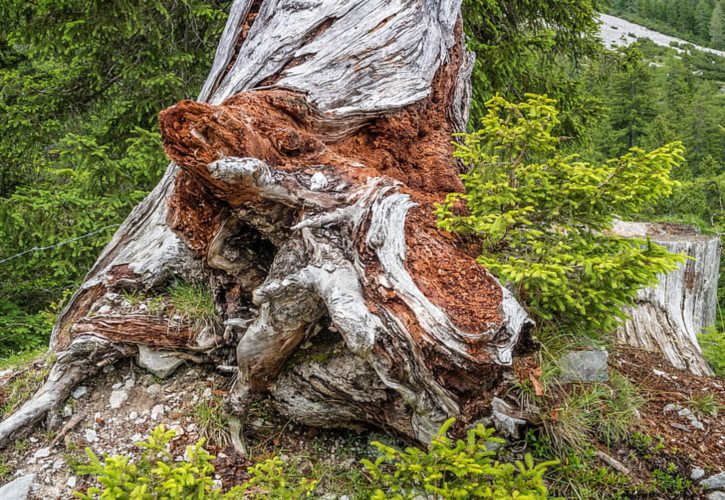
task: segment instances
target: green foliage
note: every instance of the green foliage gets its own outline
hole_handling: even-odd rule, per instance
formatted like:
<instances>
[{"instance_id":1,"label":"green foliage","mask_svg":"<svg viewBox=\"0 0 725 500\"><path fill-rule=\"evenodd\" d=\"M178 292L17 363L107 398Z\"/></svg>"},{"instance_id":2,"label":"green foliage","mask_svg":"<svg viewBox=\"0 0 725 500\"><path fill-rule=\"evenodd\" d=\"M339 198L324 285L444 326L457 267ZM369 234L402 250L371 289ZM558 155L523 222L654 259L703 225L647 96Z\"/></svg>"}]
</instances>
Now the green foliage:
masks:
<instances>
[{"instance_id":1,"label":"green foliage","mask_svg":"<svg viewBox=\"0 0 725 500\"><path fill-rule=\"evenodd\" d=\"M723 36L723 25L725 18L723 11L725 4L722 0L609 0L608 5L610 11L614 14L657 31L670 35L682 38L688 41L716 48L725 48Z\"/></svg>"},{"instance_id":2,"label":"green foliage","mask_svg":"<svg viewBox=\"0 0 725 500\"><path fill-rule=\"evenodd\" d=\"M704 356L713 370L715 374L721 377L725 377L725 332L721 329L710 328L698 335L698 340Z\"/></svg>"},{"instance_id":3,"label":"green foliage","mask_svg":"<svg viewBox=\"0 0 725 500\"><path fill-rule=\"evenodd\" d=\"M223 400L219 397L214 395L210 398L201 400L194 406L192 417L198 428L201 436L211 443L220 446L225 446L229 444L230 440L229 429L229 414L223 409Z\"/></svg>"},{"instance_id":4,"label":"green foliage","mask_svg":"<svg viewBox=\"0 0 725 500\"><path fill-rule=\"evenodd\" d=\"M548 447L546 440L538 437L533 433L528 433L526 439L527 443L533 447L537 457L548 458L552 456L560 456L560 465L550 470L545 477L550 486L551 493L562 497L583 500L594 498L611 498L617 500L624 500L632 497L632 493L636 491L629 477L612 470L604 465L600 465L596 453L596 449L590 444L586 445L575 451L569 449L564 453L553 453Z\"/></svg>"},{"instance_id":5,"label":"green foliage","mask_svg":"<svg viewBox=\"0 0 725 500\"><path fill-rule=\"evenodd\" d=\"M12 413L23 403L33 395L44 381L50 370L52 359L46 359L45 362L37 366L33 363L17 368L17 374L8 382L0 386L0 416L5 417Z\"/></svg>"},{"instance_id":6,"label":"green foliage","mask_svg":"<svg viewBox=\"0 0 725 500\"><path fill-rule=\"evenodd\" d=\"M664 470L660 469L654 470L652 474L656 491L663 493L668 493L680 497L692 487L692 482L687 478L679 474L676 464L669 463Z\"/></svg>"},{"instance_id":7,"label":"green foliage","mask_svg":"<svg viewBox=\"0 0 725 500\"><path fill-rule=\"evenodd\" d=\"M53 316L47 312L29 313L19 308L16 304L0 299L0 359L8 357L17 352L23 351L36 352L47 344L47 337L53 323ZM20 361L25 357L21 356L15 360ZM8 362L12 364L13 360Z\"/></svg>"},{"instance_id":8,"label":"green foliage","mask_svg":"<svg viewBox=\"0 0 725 500\"><path fill-rule=\"evenodd\" d=\"M212 477L214 468L210 461L214 458L203 449L203 439L192 446L187 446L184 460L177 462L168 450L168 444L175 436L175 432L160 426L153 430L147 440L136 444L143 450L140 460L133 462L126 456L107 457L102 462L88 447L86 451L90 464L78 467L81 474L94 475L100 486L89 488L86 493L74 492L75 497L89 500L98 498L109 499L165 499L184 498L205 499L222 498L221 492L214 488Z\"/></svg>"},{"instance_id":9,"label":"green foliage","mask_svg":"<svg viewBox=\"0 0 725 500\"><path fill-rule=\"evenodd\" d=\"M561 451L566 449L581 450L594 440L601 441L608 445L624 440L629 434L632 424L636 421L638 409L645 403L635 386L624 377L614 372L609 383L599 383L561 388L553 393L545 404L547 410L543 417L543 428L554 449Z\"/></svg>"},{"instance_id":10,"label":"green foliage","mask_svg":"<svg viewBox=\"0 0 725 500\"><path fill-rule=\"evenodd\" d=\"M189 283L178 281L172 285L169 291L169 301L174 310L184 318L200 325L207 325L213 323L217 317L217 313L213 295L210 290L200 284L194 283Z\"/></svg>"},{"instance_id":11,"label":"green foliage","mask_svg":"<svg viewBox=\"0 0 725 500\"><path fill-rule=\"evenodd\" d=\"M719 413L725 408L725 405L719 402L718 397L709 393L708 395L695 396L688 401L688 407L693 409L704 415L708 415L714 417L718 417Z\"/></svg>"},{"instance_id":12,"label":"green foliage","mask_svg":"<svg viewBox=\"0 0 725 500\"><path fill-rule=\"evenodd\" d=\"M119 223L156 183L166 164L156 123L158 111L180 99L194 97L208 70L229 2L225 0L123 0L111 2L74 0L26 2L2 0L3 23L0 27L0 164L0 261L35 248L44 248L0 264L0 323L5 315L12 323L34 323L22 337L10 328L9 335L15 340L6 342L6 330L0 325L0 356L46 342L50 330L37 327L32 317L73 287L87 271ZM19 310L28 316L18 321Z\"/></svg>"},{"instance_id":13,"label":"green foliage","mask_svg":"<svg viewBox=\"0 0 725 500\"><path fill-rule=\"evenodd\" d=\"M503 463L495 460L496 452L489 450L486 443L502 443L501 439L493 437L494 430L478 426L467 433L466 439L452 440L445 435L454 422L451 418L444 424L425 451L413 447L402 451L378 442L373 443L381 454L374 462L367 460L362 461L372 479L379 487L371 497L378 500L389 498L393 499L414 498L420 495L432 495L444 498L512 498L531 499L548 498L547 489L542 478L548 467L557 464L557 460L535 464L531 455L526 455L523 462Z\"/></svg>"},{"instance_id":14,"label":"green foliage","mask_svg":"<svg viewBox=\"0 0 725 500\"><path fill-rule=\"evenodd\" d=\"M248 471L251 475L250 479L241 486L231 489L227 495L228 498L268 499L293 500L311 495L317 485L318 481L310 478L302 478L295 481L290 480L293 476L279 457L273 457L251 467Z\"/></svg>"},{"instance_id":15,"label":"green foliage","mask_svg":"<svg viewBox=\"0 0 725 500\"><path fill-rule=\"evenodd\" d=\"M598 32L597 15L602 3L598 0L572 0L564 2L552 2L544 0L464 0L462 6L468 48L477 54L472 75L473 99L471 117L474 126L485 113L485 102L497 94L509 99L518 99L526 93L547 94L557 99L562 111L561 133L578 137L600 112L599 99L592 97L583 84L581 77L582 62L588 57L595 57L602 49L596 37Z\"/></svg>"},{"instance_id":16,"label":"green foliage","mask_svg":"<svg viewBox=\"0 0 725 500\"><path fill-rule=\"evenodd\" d=\"M440 226L447 230L480 238L484 246L478 261L504 281L513 284L521 297L538 317L548 320L556 318L570 324L582 324L610 330L623 315L622 307L631 303L638 289L656 283L657 274L673 270L683 258L670 254L662 247L647 241L623 238L607 234L615 215L624 216L632 214L670 194L676 183L669 179L670 169L682 160L683 149L679 143L672 143L650 152L634 148L624 155L600 165L591 164L560 151L560 139L551 133L559 121L554 101L544 96L529 95L526 102L513 104L500 97L491 99L478 131L462 135L462 142L457 144L455 154L470 170L462 176L467 192L450 194L437 210Z\"/></svg>"}]
</instances>

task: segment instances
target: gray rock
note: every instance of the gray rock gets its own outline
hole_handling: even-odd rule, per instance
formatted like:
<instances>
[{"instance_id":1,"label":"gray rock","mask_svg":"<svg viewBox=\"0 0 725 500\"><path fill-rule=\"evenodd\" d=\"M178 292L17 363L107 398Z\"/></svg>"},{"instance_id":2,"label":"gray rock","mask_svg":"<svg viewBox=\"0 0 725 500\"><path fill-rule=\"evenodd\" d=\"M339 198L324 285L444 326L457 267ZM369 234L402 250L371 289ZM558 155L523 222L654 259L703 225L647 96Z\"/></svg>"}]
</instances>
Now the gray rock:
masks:
<instances>
[{"instance_id":1,"label":"gray rock","mask_svg":"<svg viewBox=\"0 0 725 500\"><path fill-rule=\"evenodd\" d=\"M71 394L73 398L78 399L87 393L88 391L87 387L81 385L76 388Z\"/></svg>"},{"instance_id":2,"label":"gray rock","mask_svg":"<svg viewBox=\"0 0 725 500\"><path fill-rule=\"evenodd\" d=\"M113 390L110 396L109 400L109 404L111 409L117 409L121 407L128 397L128 391L124 390Z\"/></svg>"},{"instance_id":3,"label":"gray rock","mask_svg":"<svg viewBox=\"0 0 725 500\"><path fill-rule=\"evenodd\" d=\"M85 439L88 443L92 443L98 440L98 436L96 431L92 429L89 428L85 430L84 435Z\"/></svg>"},{"instance_id":4,"label":"gray rock","mask_svg":"<svg viewBox=\"0 0 725 500\"><path fill-rule=\"evenodd\" d=\"M0 488L0 498L4 500L25 500L29 498L30 492L36 478L36 474L32 474L20 477L6 484Z\"/></svg>"},{"instance_id":5,"label":"gray rock","mask_svg":"<svg viewBox=\"0 0 725 500\"><path fill-rule=\"evenodd\" d=\"M50 456L50 449L46 447L38 449L34 454L33 457L37 459L38 458L45 458L49 456Z\"/></svg>"},{"instance_id":6,"label":"gray rock","mask_svg":"<svg viewBox=\"0 0 725 500\"><path fill-rule=\"evenodd\" d=\"M708 489L717 489L725 487L725 470L708 478L700 482L700 484L703 488Z\"/></svg>"},{"instance_id":7,"label":"gray rock","mask_svg":"<svg viewBox=\"0 0 725 500\"><path fill-rule=\"evenodd\" d=\"M561 377L561 383L594 382L608 381L608 369L607 365L608 357L608 352L604 350L584 350L580 351L571 351L565 354L562 358L560 364L562 372Z\"/></svg>"},{"instance_id":8,"label":"gray rock","mask_svg":"<svg viewBox=\"0 0 725 500\"><path fill-rule=\"evenodd\" d=\"M156 420L157 420L162 416L163 416L166 410L165 406L163 404L159 404L154 406L151 410L151 419Z\"/></svg>"},{"instance_id":9,"label":"gray rock","mask_svg":"<svg viewBox=\"0 0 725 500\"><path fill-rule=\"evenodd\" d=\"M706 499L709 500L725 500L725 493L719 491L715 491L707 494Z\"/></svg>"},{"instance_id":10,"label":"gray rock","mask_svg":"<svg viewBox=\"0 0 725 500\"><path fill-rule=\"evenodd\" d=\"M138 365L162 379L171 375L184 361L177 357L171 356L162 352L154 350L140 344L137 360Z\"/></svg>"},{"instance_id":11,"label":"gray rock","mask_svg":"<svg viewBox=\"0 0 725 500\"><path fill-rule=\"evenodd\" d=\"M693 468L690 474L690 479L696 481L700 479L705 475L705 471L702 468L696 467L694 468Z\"/></svg>"}]
</instances>

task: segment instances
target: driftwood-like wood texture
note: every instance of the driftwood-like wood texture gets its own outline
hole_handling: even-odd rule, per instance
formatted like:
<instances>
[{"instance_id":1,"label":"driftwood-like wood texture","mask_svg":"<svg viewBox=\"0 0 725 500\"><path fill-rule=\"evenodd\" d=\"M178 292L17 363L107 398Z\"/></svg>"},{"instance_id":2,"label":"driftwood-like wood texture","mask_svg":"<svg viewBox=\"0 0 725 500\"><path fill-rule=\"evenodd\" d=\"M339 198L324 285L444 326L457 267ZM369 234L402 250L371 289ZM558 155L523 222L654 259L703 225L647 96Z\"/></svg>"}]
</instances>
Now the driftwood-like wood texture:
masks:
<instances>
[{"instance_id":1,"label":"driftwood-like wood texture","mask_svg":"<svg viewBox=\"0 0 725 500\"><path fill-rule=\"evenodd\" d=\"M463 47L459 0L236 0L210 73L197 101L184 101L160 113L160 123L166 152L173 161L157 188L136 208L111 241L54 328L52 348L61 354L53 372L66 383L41 389L52 397L32 401L0 426L0 444L65 399L73 384L102 364L133 354L137 344L210 355L223 344L235 344L238 375L230 402L241 415L253 395L267 390L284 413L304 423L353 427L370 424L427 442L442 422L451 415L482 416L490 413L490 404L531 322L511 294L474 261L477 248L437 229L431 208L449 192L462 189L457 163L452 159L451 133L463 129L467 119L473 58ZM214 289L225 332L212 342L172 318L143 319L143 314L118 307L120 290L160 294L173 276L203 282Z\"/></svg>"},{"instance_id":2,"label":"driftwood-like wood texture","mask_svg":"<svg viewBox=\"0 0 725 500\"><path fill-rule=\"evenodd\" d=\"M689 370L698 375L712 375L712 371L703 357L696 337L705 327L712 326L716 319L718 274L721 248L719 237L698 234L693 229L683 225L625 222L617 222L612 230L617 234L628 237L646 238L666 248L671 252L685 254L689 259L676 270L660 278L657 286L639 291L635 306L626 310L630 317L618 330L618 340L623 343L661 354L677 368Z\"/></svg>"}]
</instances>

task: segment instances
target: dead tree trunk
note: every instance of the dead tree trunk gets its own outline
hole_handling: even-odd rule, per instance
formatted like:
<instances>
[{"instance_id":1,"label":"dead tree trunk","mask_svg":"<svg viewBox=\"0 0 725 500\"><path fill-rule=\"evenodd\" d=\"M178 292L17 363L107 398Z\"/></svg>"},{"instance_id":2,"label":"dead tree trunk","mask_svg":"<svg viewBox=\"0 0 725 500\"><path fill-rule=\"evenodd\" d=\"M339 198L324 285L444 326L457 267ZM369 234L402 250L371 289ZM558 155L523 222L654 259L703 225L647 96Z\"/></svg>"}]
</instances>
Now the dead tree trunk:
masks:
<instances>
[{"instance_id":1,"label":"dead tree trunk","mask_svg":"<svg viewBox=\"0 0 725 500\"><path fill-rule=\"evenodd\" d=\"M458 0L236 0L207 81L197 101L184 101L162 112L160 121L166 152L173 161L157 188L136 208L111 241L54 328L51 347L60 354L53 373L57 379L0 426L0 443L62 402L72 385L101 365L133 354L139 344L211 357L224 345L235 344L238 375L232 394L233 407L242 414L252 394L267 390L283 412L307 424L345 426L375 425L426 442L448 416L485 414L530 320L511 294L475 262L476 247L437 229L431 208L449 192L463 189L451 151L451 133L463 129L467 119L473 58L464 48ZM213 288L225 330L199 332L182 317L149 315L143 308L129 306L118 292L131 290L162 297L171 277L203 281Z\"/></svg>"},{"instance_id":2,"label":"dead tree trunk","mask_svg":"<svg viewBox=\"0 0 725 500\"><path fill-rule=\"evenodd\" d=\"M635 306L626 311L630 317L618 330L618 340L623 343L662 354L677 368L689 370L698 375L711 375L712 371L703 357L696 337L704 328L715 324L717 305L717 290L720 255L720 237L700 235L688 226L672 224L654 224L627 222L618 222L613 229L615 233L623 236L643 238L648 237L654 242L667 248L670 252L686 254L689 259L676 270L660 278L658 285L639 291Z\"/></svg>"}]
</instances>

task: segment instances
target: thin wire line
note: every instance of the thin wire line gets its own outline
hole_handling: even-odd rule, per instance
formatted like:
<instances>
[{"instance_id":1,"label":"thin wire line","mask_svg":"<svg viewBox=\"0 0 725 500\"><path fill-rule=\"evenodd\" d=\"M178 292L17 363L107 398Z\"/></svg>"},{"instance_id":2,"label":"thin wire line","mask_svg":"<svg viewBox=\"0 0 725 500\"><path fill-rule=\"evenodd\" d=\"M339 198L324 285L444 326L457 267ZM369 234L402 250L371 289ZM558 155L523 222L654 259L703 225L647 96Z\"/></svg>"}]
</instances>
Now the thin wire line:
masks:
<instances>
[{"instance_id":1,"label":"thin wire line","mask_svg":"<svg viewBox=\"0 0 725 500\"><path fill-rule=\"evenodd\" d=\"M120 226L120 224L111 224L77 237L48 246L42 247L34 247L4 259L0 261L0 265L20 257L29 253L50 250L97 234L106 230L107 229Z\"/></svg>"}]
</instances>

